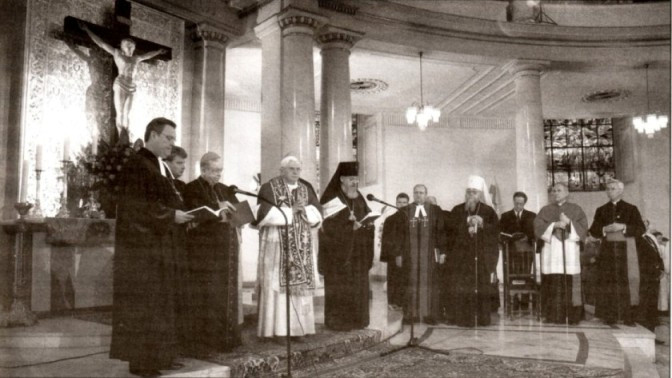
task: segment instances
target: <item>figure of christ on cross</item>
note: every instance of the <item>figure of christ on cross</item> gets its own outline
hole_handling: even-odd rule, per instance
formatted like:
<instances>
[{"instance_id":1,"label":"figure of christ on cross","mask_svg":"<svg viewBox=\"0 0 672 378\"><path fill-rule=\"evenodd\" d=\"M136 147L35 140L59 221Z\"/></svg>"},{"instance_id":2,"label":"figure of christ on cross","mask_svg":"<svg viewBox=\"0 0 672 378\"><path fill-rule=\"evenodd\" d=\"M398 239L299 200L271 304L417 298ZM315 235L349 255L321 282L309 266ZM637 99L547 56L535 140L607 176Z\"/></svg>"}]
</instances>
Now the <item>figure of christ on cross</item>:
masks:
<instances>
[{"instance_id":1,"label":"figure of christ on cross","mask_svg":"<svg viewBox=\"0 0 672 378\"><path fill-rule=\"evenodd\" d=\"M116 125L119 135L119 139L121 143L128 143L129 139L129 117L136 88L134 81L134 76L137 70L138 63L151 59L169 51L163 48L138 55L133 55L135 48L135 42L130 38L125 38L121 40L120 48L113 47L91 31L85 23L79 21L79 27L86 32L95 44L113 56L114 61L118 71L118 75L115 80L113 85L114 97L114 105L116 113Z\"/></svg>"}]
</instances>

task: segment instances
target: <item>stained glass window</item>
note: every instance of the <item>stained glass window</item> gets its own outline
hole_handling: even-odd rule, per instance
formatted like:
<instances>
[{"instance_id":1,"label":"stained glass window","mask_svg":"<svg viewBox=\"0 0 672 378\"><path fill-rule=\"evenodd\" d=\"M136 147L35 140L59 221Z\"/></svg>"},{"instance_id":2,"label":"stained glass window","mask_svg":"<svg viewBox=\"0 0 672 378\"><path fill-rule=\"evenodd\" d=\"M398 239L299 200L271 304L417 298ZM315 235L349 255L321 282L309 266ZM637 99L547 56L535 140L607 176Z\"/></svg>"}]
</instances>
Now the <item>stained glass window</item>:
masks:
<instances>
[{"instance_id":1,"label":"stained glass window","mask_svg":"<svg viewBox=\"0 0 672 378\"><path fill-rule=\"evenodd\" d=\"M549 188L556 183L564 183L568 185L570 191L599 191L605 189L605 183L615 176L613 133L612 119L607 118L601 119L568 119L564 120L552 119L544 120L544 143L547 161L547 183Z\"/></svg>"}]
</instances>

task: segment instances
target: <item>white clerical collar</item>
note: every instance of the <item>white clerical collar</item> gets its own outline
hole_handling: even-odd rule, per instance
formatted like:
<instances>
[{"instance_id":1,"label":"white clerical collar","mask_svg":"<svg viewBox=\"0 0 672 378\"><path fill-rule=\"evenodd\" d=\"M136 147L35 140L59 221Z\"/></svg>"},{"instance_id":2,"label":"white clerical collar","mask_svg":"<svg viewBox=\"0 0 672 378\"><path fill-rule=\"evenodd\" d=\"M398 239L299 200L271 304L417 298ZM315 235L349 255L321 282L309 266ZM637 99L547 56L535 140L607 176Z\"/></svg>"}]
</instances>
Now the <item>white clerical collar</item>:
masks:
<instances>
[{"instance_id":1,"label":"white clerical collar","mask_svg":"<svg viewBox=\"0 0 672 378\"><path fill-rule=\"evenodd\" d=\"M167 177L166 172L166 168L164 164L164 163L161 158L157 157L157 159L159 163L160 172L162 176Z\"/></svg>"},{"instance_id":2,"label":"white clerical collar","mask_svg":"<svg viewBox=\"0 0 672 378\"><path fill-rule=\"evenodd\" d=\"M424 204L416 204L415 214L414 217L419 218L420 216L425 217L427 216L427 214L424 208Z\"/></svg>"},{"instance_id":3,"label":"white clerical collar","mask_svg":"<svg viewBox=\"0 0 672 378\"><path fill-rule=\"evenodd\" d=\"M620 200L612 201L610 202L614 205L616 205L622 200L618 199Z\"/></svg>"},{"instance_id":4,"label":"white clerical collar","mask_svg":"<svg viewBox=\"0 0 672 378\"><path fill-rule=\"evenodd\" d=\"M293 184L287 183L286 182L287 187L291 190L296 190L294 189L298 188L298 182L297 182Z\"/></svg>"},{"instance_id":5,"label":"white clerical collar","mask_svg":"<svg viewBox=\"0 0 672 378\"><path fill-rule=\"evenodd\" d=\"M562 207L566 202L567 204L567 200L565 200L559 203L557 203L557 206Z\"/></svg>"}]
</instances>

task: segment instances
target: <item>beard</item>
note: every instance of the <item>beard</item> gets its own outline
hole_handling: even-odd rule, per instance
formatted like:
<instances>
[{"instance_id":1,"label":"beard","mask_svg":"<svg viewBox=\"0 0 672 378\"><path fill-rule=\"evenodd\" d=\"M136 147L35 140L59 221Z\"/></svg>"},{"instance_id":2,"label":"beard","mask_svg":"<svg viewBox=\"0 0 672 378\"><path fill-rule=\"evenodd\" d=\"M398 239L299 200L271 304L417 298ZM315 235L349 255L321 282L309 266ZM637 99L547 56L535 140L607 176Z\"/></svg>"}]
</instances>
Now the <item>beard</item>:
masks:
<instances>
[{"instance_id":1,"label":"beard","mask_svg":"<svg viewBox=\"0 0 672 378\"><path fill-rule=\"evenodd\" d=\"M471 211L475 211L479 201L477 198L471 198L471 197L466 199L466 205L468 210Z\"/></svg>"},{"instance_id":2,"label":"beard","mask_svg":"<svg viewBox=\"0 0 672 378\"><path fill-rule=\"evenodd\" d=\"M356 199L359 195L358 191L358 187L355 185L351 186L341 188L346 197L350 199Z\"/></svg>"}]
</instances>

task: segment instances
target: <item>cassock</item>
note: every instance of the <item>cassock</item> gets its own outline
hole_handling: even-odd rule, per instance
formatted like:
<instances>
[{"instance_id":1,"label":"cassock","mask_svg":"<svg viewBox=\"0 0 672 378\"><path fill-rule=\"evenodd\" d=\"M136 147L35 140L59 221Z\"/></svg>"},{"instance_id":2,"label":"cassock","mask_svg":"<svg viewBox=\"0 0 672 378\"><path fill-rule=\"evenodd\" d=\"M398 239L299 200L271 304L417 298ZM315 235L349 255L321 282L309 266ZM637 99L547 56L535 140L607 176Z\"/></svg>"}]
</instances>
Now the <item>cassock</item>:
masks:
<instances>
[{"instance_id":1,"label":"cassock","mask_svg":"<svg viewBox=\"0 0 672 378\"><path fill-rule=\"evenodd\" d=\"M369 271L372 267L374 252L374 226L371 220L356 230L353 229L354 221L362 221L371 212L363 196L357 190L357 198L351 199L341 189L340 176L358 176L357 162L341 162L320 201L324 208L325 216L320 233L318 263L318 271L324 276L325 294L325 325L331 329L341 331L365 328L369 323ZM331 206L341 207L346 206L335 212L330 211Z\"/></svg>"},{"instance_id":2,"label":"cassock","mask_svg":"<svg viewBox=\"0 0 672 378\"><path fill-rule=\"evenodd\" d=\"M261 186L259 196L281 207L282 212L260 199L256 225L260 230L260 246L257 278L257 291L259 300L258 311L258 337L287 336L286 291L289 284L290 295L290 336L301 336L315 333L315 324L313 298L318 278L315 250L311 228L319 226L322 220L320 204L311 184L301 178L295 185L288 185L282 177L276 177ZM293 216L292 207L297 202L305 203L306 216ZM287 284L285 276L285 256L289 253L290 276ZM284 213L287 218L289 227L285 229Z\"/></svg>"},{"instance_id":3,"label":"cassock","mask_svg":"<svg viewBox=\"0 0 672 378\"><path fill-rule=\"evenodd\" d=\"M544 243L541 253L542 297L542 314L549 323L565 323L565 318L567 314L569 323L575 324L579 322L582 315L580 248L579 243L585 238L588 226L585 214L579 206L565 201L562 205L550 204L543 207L534 220L535 238L541 239ZM554 229L555 222L559 221L561 212L565 214L571 221L564 232L565 241L561 241L562 236L559 230Z\"/></svg>"},{"instance_id":4,"label":"cassock","mask_svg":"<svg viewBox=\"0 0 672 378\"><path fill-rule=\"evenodd\" d=\"M452 303L460 305L453 306L451 317L458 326L468 327L489 325L493 298L491 278L496 269L499 254L498 239L499 231L498 218L494 209L480 201L475 210L470 213L465 202L452 208L451 214L453 230L452 235L452 240L449 246L446 263L451 266L450 281L452 287L453 297ZM468 216L479 215L483 220L483 226L473 237L469 232Z\"/></svg>"},{"instance_id":5,"label":"cassock","mask_svg":"<svg viewBox=\"0 0 672 378\"><path fill-rule=\"evenodd\" d=\"M448 263L445 263L439 266L441 284L440 291L440 303L442 319L449 323L454 323L454 311L452 310L456 304L453 302L454 294L450 280L453 273ZM444 226L443 234L445 239L446 246L448 246L452 238L452 233L454 228L452 224L452 216L450 211L446 210L442 210Z\"/></svg>"},{"instance_id":6,"label":"cassock","mask_svg":"<svg viewBox=\"0 0 672 378\"><path fill-rule=\"evenodd\" d=\"M396 266L396 257L403 256L406 242L398 240L398 235L405 234L404 229L408 227L408 223L405 214L397 211L385 219L382 238L380 261L387 263L387 295L389 304L403 307L405 303L406 277L403 267Z\"/></svg>"},{"instance_id":7,"label":"cassock","mask_svg":"<svg viewBox=\"0 0 672 378\"><path fill-rule=\"evenodd\" d=\"M177 322L177 309L179 301L184 254L184 226L174 223L175 210L182 208L183 204L171 180L163 172L168 168L161 169L159 159L147 149L141 148L124 166L121 173L116 227L113 282L113 316L110 358L128 361L131 369L159 370L169 365L176 356L179 337L179 328Z\"/></svg>"},{"instance_id":8,"label":"cassock","mask_svg":"<svg viewBox=\"0 0 672 378\"><path fill-rule=\"evenodd\" d=\"M632 312L632 307L639 305L639 295L640 277L637 246L637 239L647 231L637 207L620 199L616 204L610 202L597 208L594 219L589 231L593 237L601 239L600 252L596 259L597 269L596 304L595 315L608 323L613 323L619 320L629 323L633 321ZM615 241L604 232L603 228L613 223L622 223L626 225L625 233L620 232L620 240Z\"/></svg>"},{"instance_id":9,"label":"cassock","mask_svg":"<svg viewBox=\"0 0 672 378\"><path fill-rule=\"evenodd\" d=\"M205 347L210 351L225 352L241 344L241 337L238 322L238 250L239 246L237 229L229 223L218 220L207 220L196 224L188 232L188 256L190 272L190 292L193 324L192 342ZM202 176L186 185L185 204L191 210L205 205L218 211L220 202L227 201L234 204L239 202L230 188L220 183L211 186Z\"/></svg>"},{"instance_id":10,"label":"cassock","mask_svg":"<svg viewBox=\"0 0 672 378\"><path fill-rule=\"evenodd\" d=\"M445 253L445 246L444 219L442 211L438 206L425 202L424 206L413 203L401 209L407 218L407 227L402 227L392 242L403 246L402 266L406 284L404 307L405 319L430 323L434 323L441 319L441 287L439 255Z\"/></svg>"},{"instance_id":11,"label":"cassock","mask_svg":"<svg viewBox=\"0 0 672 378\"><path fill-rule=\"evenodd\" d=\"M174 179L174 185L183 198L186 191L187 184L184 182L178 179Z\"/></svg>"},{"instance_id":12,"label":"cassock","mask_svg":"<svg viewBox=\"0 0 672 378\"><path fill-rule=\"evenodd\" d=\"M651 233L647 233L637 239L637 247L639 260L640 282L640 301L637 313L635 317L639 323L651 331L655 333L655 328L658 323L658 305L659 279L664 271L664 265L659 253L659 245L655 237Z\"/></svg>"}]
</instances>

